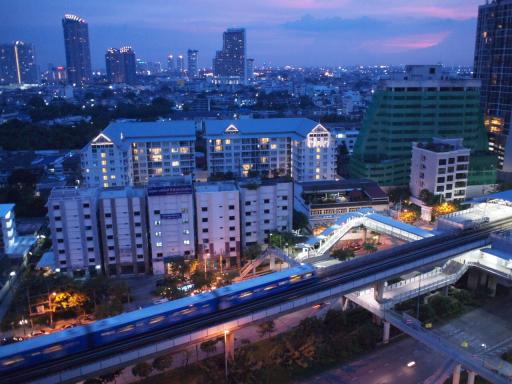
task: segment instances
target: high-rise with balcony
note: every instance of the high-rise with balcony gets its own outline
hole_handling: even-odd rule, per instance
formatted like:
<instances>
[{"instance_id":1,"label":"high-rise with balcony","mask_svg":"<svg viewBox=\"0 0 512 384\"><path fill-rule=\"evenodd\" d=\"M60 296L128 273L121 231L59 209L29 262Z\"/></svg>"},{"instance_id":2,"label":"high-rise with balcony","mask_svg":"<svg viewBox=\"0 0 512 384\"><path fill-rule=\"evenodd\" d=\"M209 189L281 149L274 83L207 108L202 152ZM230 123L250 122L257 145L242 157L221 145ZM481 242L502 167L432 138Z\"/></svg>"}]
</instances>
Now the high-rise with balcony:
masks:
<instances>
[{"instance_id":1,"label":"high-rise with balcony","mask_svg":"<svg viewBox=\"0 0 512 384\"><path fill-rule=\"evenodd\" d=\"M195 146L196 132L195 123L191 121L160 121L158 122L114 122L82 149L81 156L82 175L86 186L108 188L112 187L145 185L152 176L175 176L192 175L195 168Z\"/></svg>"},{"instance_id":2,"label":"high-rise with balcony","mask_svg":"<svg viewBox=\"0 0 512 384\"><path fill-rule=\"evenodd\" d=\"M304 118L276 118L270 119L211 120L205 121L205 132L204 136L207 141L207 155L208 171L210 175L230 173L238 177L259 176L266 177L291 176L296 181L331 180L336 179L335 140L331 132L320 124L312 120Z\"/></svg>"},{"instance_id":3,"label":"high-rise with balcony","mask_svg":"<svg viewBox=\"0 0 512 384\"><path fill-rule=\"evenodd\" d=\"M67 78L69 84L77 84L88 83L91 79L91 64L88 25L84 19L78 16L70 14L66 14L62 20L64 36L66 61L67 67Z\"/></svg>"},{"instance_id":4,"label":"high-rise with balcony","mask_svg":"<svg viewBox=\"0 0 512 384\"><path fill-rule=\"evenodd\" d=\"M222 50L216 52L215 58L213 60L213 67L214 75L220 77L237 77L244 81L246 80L246 32L244 28L231 28L223 33L223 45Z\"/></svg>"},{"instance_id":5,"label":"high-rise with balcony","mask_svg":"<svg viewBox=\"0 0 512 384\"><path fill-rule=\"evenodd\" d=\"M440 65L421 66L406 66L405 74L395 79L383 81L375 92L370 106L365 115L362 128L355 144L350 164L350 173L351 177L372 179L383 186L408 186L411 164L412 142L430 142L433 137L448 138L462 138L464 146L471 150L471 159L469 167L468 185L477 186L494 184L496 179L496 157L489 151L488 143L480 107L480 80L454 80L446 78Z\"/></svg>"},{"instance_id":6,"label":"high-rise with balcony","mask_svg":"<svg viewBox=\"0 0 512 384\"><path fill-rule=\"evenodd\" d=\"M481 102L484 115L484 121L489 137L490 149L498 155L498 172L500 177L512 180L512 52L511 48L512 44L512 0L493 0L479 7L477 30L474 60L474 77L482 81L481 94Z\"/></svg>"}]
</instances>

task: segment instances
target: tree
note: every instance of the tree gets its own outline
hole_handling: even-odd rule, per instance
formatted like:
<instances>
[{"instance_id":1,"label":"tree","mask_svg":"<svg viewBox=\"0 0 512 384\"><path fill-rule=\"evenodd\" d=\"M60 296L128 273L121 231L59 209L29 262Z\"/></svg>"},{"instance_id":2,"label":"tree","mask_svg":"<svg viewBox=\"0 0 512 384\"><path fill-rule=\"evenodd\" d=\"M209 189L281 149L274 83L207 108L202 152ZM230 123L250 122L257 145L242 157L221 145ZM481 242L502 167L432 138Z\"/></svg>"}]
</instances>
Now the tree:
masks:
<instances>
[{"instance_id":1,"label":"tree","mask_svg":"<svg viewBox=\"0 0 512 384\"><path fill-rule=\"evenodd\" d=\"M181 281L174 277L168 277L163 280L161 286L157 287L156 292L157 296L160 296L172 300L177 299L182 297L186 294L181 290L178 287Z\"/></svg>"},{"instance_id":2,"label":"tree","mask_svg":"<svg viewBox=\"0 0 512 384\"><path fill-rule=\"evenodd\" d=\"M275 324L273 320L268 320L258 325L258 333L261 338L268 336L275 332Z\"/></svg>"},{"instance_id":3,"label":"tree","mask_svg":"<svg viewBox=\"0 0 512 384\"><path fill-rule=\"evenodd\" d=\"M293 210L293 228L294 230L305 229L308 227L309 223L308 217L303 213L299 211L295 210Z\"/></svg>"},{"instance_id":4,"label":"tree","mask_svg":"<svg viewBox=\"0 0 512 384\"><path fill-rule=\"evenodd\" d=\"M115 384L117 379L121 374L123 369L120 369L100 376L100 380L104 383L109 383L113 382Z\"/></svg>"},{"instance_id":5,"label":"tree","mask_svg":"<svg viewBox=\"0 0 512 384\"><path fill-rule=\"evenodd\" d=\"M66 291L57 293L52 300L52 303L57 310L65 310L82 307L87 301L87 297L83 293L79 292L70 292Z\"/></svg>"},{"instance_id":6,"label":"tree","mask_svg":"<svg viewBox=\"0 0 512 384\"><path fill-rule=\"evenodd\" d=\"M331 253L331 257L339 260L342 261L352 258L355 256L354 250L353 250L349 248L344 248L346 249L339 249L335 250Z\"/></svg>"},{"instance_id":7,"label":"tree","mask_svg":"<svg viewBox=\"0 0 512 384\"><path fill-rule=\"evenodd\" d=\"M173 362L173 356L169 354L167 355L160 356L156 358L155 358L152 364L153 368L159 371L164 371L168 369L172 366Z\"/></svg>"},{"instance_id":8,"label":"tree","mask_svg":"<svg viewBox=\"0 0 512 384\"><path fill-rule=\"evenodd\" d=\"M217 351L217 347L216 344L218 343L218 339L211 339L213 340L208 340L200 344L200 350L207 354L208 358L211 353L215 353Z\"/></svg>"},{"instance_id":9,"label":"tree","mask_svg":"<svg viewBox=\"0 0 512 384\"><path fill-rule=\"evenodd\" d=\"M85 384L103 384L103 380L102 380L99 378L88 378L82 383Z\"/></svg>"},{"instance_id":10,"label":"tree","mask_svg":"<svg viewBox=\"0 0 512 384\"><path fill-rule=\"evenodd\" d=\"M151 373L153 369L151 365L146 362L138 362L132 369L132 374L139 377L144 378L148 377Z\"/></svg>"},{"instance_id":11,"label":"tree","mask_svg":"<svg viewBox=\"0 0 512 384\"><path fill-rule=\"evenodd\" d=\"M398 187L400 188L395 188L389 191L388 196L389 196L389 200L393 203L397 203L401 201L409 199L410 195L410 191L408 187Z\"/></svg>"},{"instance_id":12,"label":"tree","mask_svg":"<svg viewBox=\"0 0 512 384\"><path fill-rule=\"evenodd\" d=\"M363 244L364 251L365 250L369 255L369 253L373 253L377 251L378 249L376 245L372 243L368 242L367 242Z\"/></svg>"},{"instance_id":13,"label":"tree","mask_svg":"<svg viewBox=\"0 0 512 384\"><path fill-rule=\"evenodd\" d=\"M244 248L243 253L244 259L249 260L253 260L260 256L261 254L261 246L258 244L254 244Z\"/></svg>"},{"instance_id":14,"label":"tree","mask_svg":"<svg viewBox=\"0 0 512 384\"><path fill-rule=\"evenodd\" d=\"M210 271L204 272L205 271L196 270L196 272L191 275L190 278L195 288L200 290L204 288L209 287L212 285L215 280L215 275L214 273Z\"/></svg>"}]
</instances>

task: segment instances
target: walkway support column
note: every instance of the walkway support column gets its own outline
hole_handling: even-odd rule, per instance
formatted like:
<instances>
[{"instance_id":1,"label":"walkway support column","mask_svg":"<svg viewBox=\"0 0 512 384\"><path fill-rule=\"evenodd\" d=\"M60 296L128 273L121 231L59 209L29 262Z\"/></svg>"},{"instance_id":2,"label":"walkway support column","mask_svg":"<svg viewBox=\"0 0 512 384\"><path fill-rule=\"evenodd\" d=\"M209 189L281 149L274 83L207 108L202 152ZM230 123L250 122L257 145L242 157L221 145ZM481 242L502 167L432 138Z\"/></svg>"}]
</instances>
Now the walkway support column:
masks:
<instances>
[{"instance_id":1,"label":"walkway support column","mask_svg":"<svg viewBox=\"0 0 512 384\"><path fill-rule=\"evenodd\" d=\"M388 321L384 321L383 324L383 344L387 344L389 343L390 333L390 324Z\"/></svg>"},{"instance_id":2,"label":"walkway support column","mask_svg":"<svg viewBox=\"0 0 512 384\"><path fill-rule=\"evenodd\" d=\"M475 384L476 373L473 371L469 371L468 374L467 384Z\"/></svg>"},{"instance_id":3,"label":"walkway support column","mask_svg":"<svg viewBox=\"0 0 512 384\"><path fill-rule=\"evenodd\" d=\"M381 302L383 300L384 292L384 286L385 282L383 281L378 281L380 282L376 282L374 286L374 297L377 302Z\"/></svg>"},{"instance_id":4,"label":"walkway support column","mask_svg":"<svg viewBox=\"0 0 512 384\"><path fill-rule=\"evenodd\" d=\"M275 257L274 253L271 253L270 258L270 269L271 271L275 271L276 270L275 263Z\"/></svg>"},{"instance_id":5,"label":"walkway support column","mask_svg":"<svg viewBox=\"0 0 512 384\"><path fill-rule=\"evenodd\" d=\"M489 275L488 278L487 284L487 288L489 292L489 296L494 297L495 297L496 293L497 280L495 276L493 275Z\"/></svg>"},{"instance_id":6,"label":"walkway support column","mask_svg":"<svg viewBox=\"0 0 512 384\"><path fill-rule=\"evenodd\" d=\"M478 284L479 280L478 271L474 269L470 269L468 276L467 283L468 288L471 290L475 290L478 288Z\"/></svg>"},{"instance_id":7,"label":"walkway support column","mask_svg":"<svg viewBox=\"0 0 512 384\"><path fill-rule=\"evenodd\" d=\"M343 296L341 300L342 306L342 311L344 312L348 310L350 303L350 301L348 297Z\"/></svg>"},{"instance_id":8,"label":"walkway support column","mask_svg":"<svg viewBox=\"0 0 512 384\"><path fill-rule=\"evenodd\" d=\"M453 371L452 381L452 384L460 384L461 366L461 364L456 364Z\"/></svg>"}]
</instances>

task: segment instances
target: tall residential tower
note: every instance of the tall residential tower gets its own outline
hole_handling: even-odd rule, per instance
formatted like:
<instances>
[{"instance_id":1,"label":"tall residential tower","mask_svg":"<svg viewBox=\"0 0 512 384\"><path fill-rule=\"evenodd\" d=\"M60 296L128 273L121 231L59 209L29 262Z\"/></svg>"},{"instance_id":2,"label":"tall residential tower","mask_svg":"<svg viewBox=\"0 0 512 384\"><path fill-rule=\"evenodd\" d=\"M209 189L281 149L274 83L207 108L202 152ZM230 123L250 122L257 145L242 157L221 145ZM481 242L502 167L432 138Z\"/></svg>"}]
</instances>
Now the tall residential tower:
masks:
<instances>
[{"instance_id":1,"label":"tall residential tower","mask_svg":"<svg viewBox=\"0 0 512 384\"><path fill-rule=\"evenodd\" d=\"M512 0L494 0L479 7L478 22L475 48L474 65L474 76L481 80L481 102L484 115L484 120L489 137L490 149L498 155L498 166L501 176L512 179L512 134L511 130L512 118L512 52L510 48L512 44Z\"/></svg>"},{"instance_id":2,"label":"tall residential tower","mask_svg":"<svg viewBox=\"0 0 512 384\"><path fill-rule=\"evenodd\" d=\"M65 49L67 69L67 78L69 84L75 84L86 83L91 80L91 64L88 25L84 19L76 15L66 14L62 20L64 35Z\"/></svg>"},{"instance_id":3,"label":"tall residential tower","mask_svg":"<svg viewBox=\"0 0 512 384\"><path fill-rule=\"evenodd\" d=\"M224 77L239 77L242 81L246 81L246 33L244 28L231 28L223 33L223 46L222 50L216 52L216 55L213 61L213 69L215 76Z\"/></svg>"}]
</instances>

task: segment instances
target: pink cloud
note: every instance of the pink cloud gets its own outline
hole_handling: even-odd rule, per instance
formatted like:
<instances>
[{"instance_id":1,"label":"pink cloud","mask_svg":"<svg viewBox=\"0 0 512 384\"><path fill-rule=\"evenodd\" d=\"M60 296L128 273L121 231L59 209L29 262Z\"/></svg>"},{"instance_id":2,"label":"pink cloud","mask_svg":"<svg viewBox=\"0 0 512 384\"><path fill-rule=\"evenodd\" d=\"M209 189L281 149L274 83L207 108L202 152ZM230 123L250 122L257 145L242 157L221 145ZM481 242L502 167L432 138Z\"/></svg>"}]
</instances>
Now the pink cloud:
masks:
<instances>
[{"instance_id":1,"label":"pink cloud","mask_svg":"<svg viewBox=\"0 0 512 384\"><path fill-rule=\"evenodd\" d=\"M430 48L438 45L443 42L450 33L451 32L440 32L438 33L414 35L402 37L393 37L380 40L375 40L362 44L366 47L382 52L394 53L406 51Z\"/></svg>"}]
</instances>

